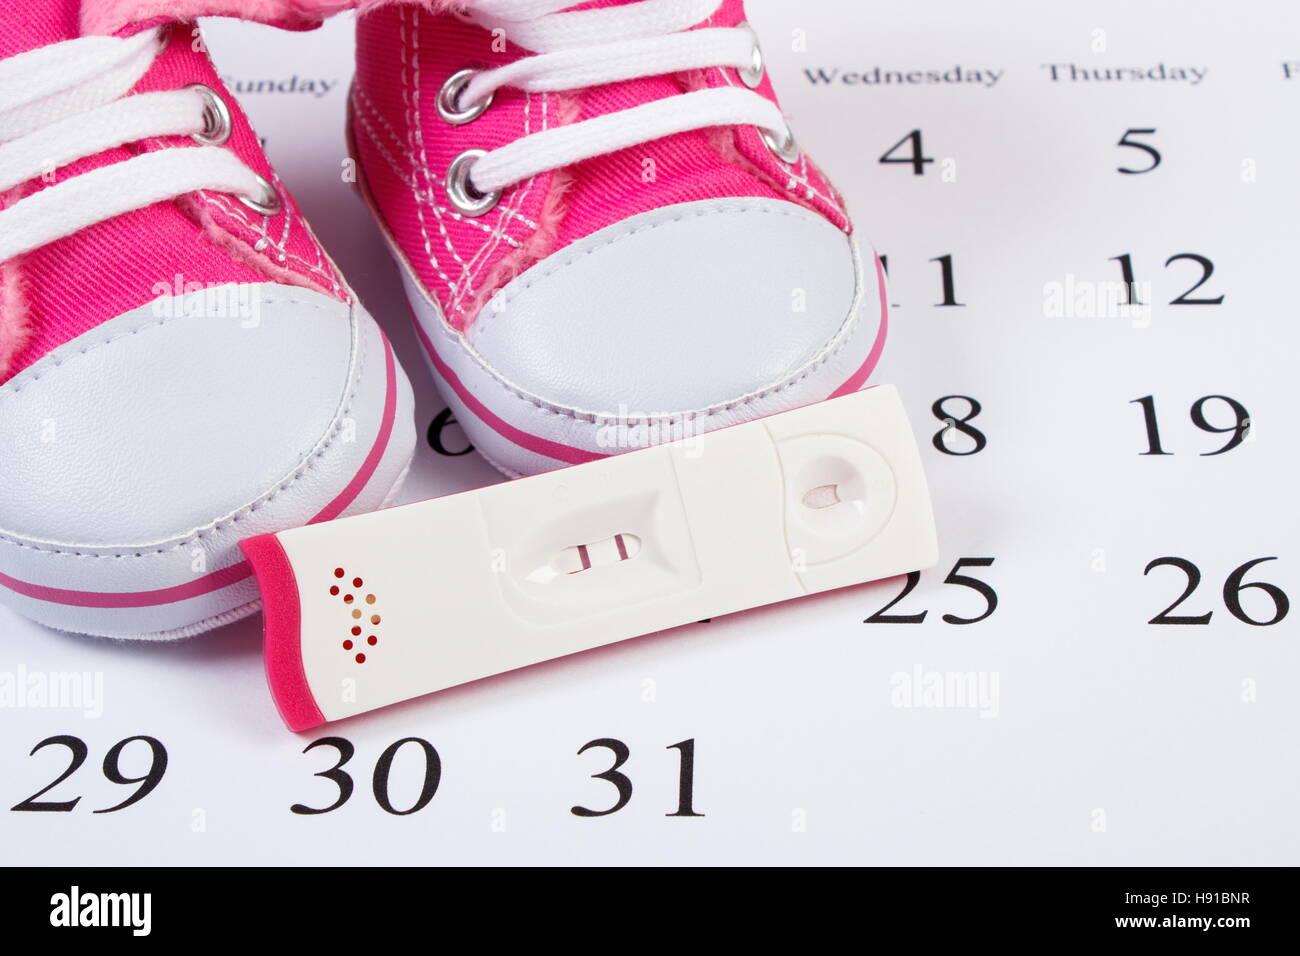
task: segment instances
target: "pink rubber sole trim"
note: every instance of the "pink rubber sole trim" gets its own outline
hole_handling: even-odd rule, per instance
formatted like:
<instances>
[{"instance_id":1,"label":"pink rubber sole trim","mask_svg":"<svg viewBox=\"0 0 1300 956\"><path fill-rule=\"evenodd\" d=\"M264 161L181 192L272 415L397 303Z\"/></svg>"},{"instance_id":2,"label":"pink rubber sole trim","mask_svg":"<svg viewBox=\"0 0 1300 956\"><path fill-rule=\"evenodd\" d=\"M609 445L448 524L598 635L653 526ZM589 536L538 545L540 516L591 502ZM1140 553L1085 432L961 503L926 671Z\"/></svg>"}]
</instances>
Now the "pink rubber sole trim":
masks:
<instances>
[{"instance_id":1,"label":"pink rubber sole trim","mask_svg":"<svg viewBox=\"0 0 1300 956\"><path fill-rule=\"evenodd\" d=\"M386 385L385 399L379 432L364 462L352 480L336 498L309 520L309 524L331 520L337 517L356 499L375 472L387 448L394 426L397 403L397 377L395 357L387 337L380 332L384 344Z\"/></svg>"},{"instance_id":2,"label":"pink rubber sole trim","mask_svg":"<svg viewBox=\"0 0 1300 956\"><path fill-rule=\"evenodd\" d=\"M883 351L887 336L888 320L888 300L884 270L880 259L876 255L875 262L879 293L880 319L877 336L869 353L862 366L847 380L827 397L831 399L860 390L878 363Z\"/></svg>"},{"instance_id":3,"label":"pink rubber sole trim","mask_svg":"<svg viewBox=\"0 0 1300 956\"><path fill-rule=\"evenodd\" d=\"M527 432L507 422L493 412L470 391L452 369L443 361L412 308L412 321L422 346L434 367L465 405L487 425L503 437L525 450L568 464L579 464L608 457L609 455L558 443ZM876 338L865 361L848 379L828 395L827 400L860 390L878 363L887 337L888 304L883 266L877 255L875 262L879 290L880 320Z\"/></svg>"},{"instance_id":4,"label":"pink rubber sole trim","mask_svg":"<svg viewBox=\"0 0 1300 956\"><path fill-rule=\"evenodd\" d=\"M55 588L21 581L0 572L0 586L20 595L54 604L79 607L113 609L151 607L174 603L215 592L249 578L253 572L247 562L242 561L183 584L165 588L138 592L98 592ZM387 448L394 426L397 402L397 378L395 357L390 344L384 335L386 385L385 400L380 428L374 443L360 469L339 495L307 522L314 523L335 518L355 500L375 472Z\"/></svg>"},{"instance_id":5,"label":"pink rubber sole trim","mask_svg":"<svg viewBox=\"0 0 1300 956\"><path fill-rule=\"evenodd\" d=\"M142 592L94 592L54 588L21 581L0 573L0 585L20 595L55 604L91 608L128 608L149 607L178 602L216 591L246 579L251 572L246 563L240 562L182 585Z\"/></svg>"}]
</instances>

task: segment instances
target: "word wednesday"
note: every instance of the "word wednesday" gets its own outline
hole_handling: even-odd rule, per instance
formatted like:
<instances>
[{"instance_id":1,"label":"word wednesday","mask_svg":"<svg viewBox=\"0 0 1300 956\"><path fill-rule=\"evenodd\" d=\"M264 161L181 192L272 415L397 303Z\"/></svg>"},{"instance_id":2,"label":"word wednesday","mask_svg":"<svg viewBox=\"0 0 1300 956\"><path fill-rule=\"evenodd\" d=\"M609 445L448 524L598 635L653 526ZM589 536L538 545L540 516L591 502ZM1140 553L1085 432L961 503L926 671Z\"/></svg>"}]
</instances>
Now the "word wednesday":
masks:
<instances>
[{"instance_id":1,"label":"word wednesday","mask_svg":"<svg viewBox=\"0 0 1300 956\"><path fill-rule=\"evenodd\" d=\"M1140 81L1186 82L1192 86L1198 85L1208 73L1208 67L1190 67L1168 66L1162 62L1151 68L1111 68L1083 67L1068 63L1044 63L1041 68L1048 71L1052 82L1076 82L1117 83Z\"/></svg>"},{"instance_id":2,"label":"word wednesday","mask_svg":"<svg viewBox=\"0 0 1300 956\"><path fill-rule=\"evenodd\" d=\"M130 927L134 936L148 936L151 931L151 893L81 893L78 886L73 885L68 893L58 893L51 897L50 924L55 927Z\"/></svg>"},{"instance_id":3,"label":"word wednesday","mask_svg":"<svg viewBox=\"0 0 1300 956\"><path fill-rule=\"evenodd\" d=\"M837 68L828 69L822 68L804 70L805 76L812 85L827 85L838 84L851 86L926 85L975 85L987 88L995 86L1004 74L1005 70L965 68L959 65L946 70L930 69L920 69L907 71L883 70L879 67L862 71L842 71Z\"/></svg>"}]
</instances>

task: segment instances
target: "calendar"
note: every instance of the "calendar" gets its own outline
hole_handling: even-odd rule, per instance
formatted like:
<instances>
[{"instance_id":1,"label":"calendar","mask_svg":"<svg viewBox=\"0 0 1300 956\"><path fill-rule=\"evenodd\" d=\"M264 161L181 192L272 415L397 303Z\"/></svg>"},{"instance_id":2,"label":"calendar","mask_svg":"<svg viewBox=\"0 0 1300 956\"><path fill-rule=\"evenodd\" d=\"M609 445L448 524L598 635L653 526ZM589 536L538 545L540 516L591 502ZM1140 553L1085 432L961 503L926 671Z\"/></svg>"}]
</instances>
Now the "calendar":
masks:
<instances>
[{"instance_id":1,"label":"calendar","mask_svg":"<svg viewBox=\"0 0 1300 956\"><path fill-rule=\"evenodd\" d=\"M1288 4L1101 0L1087 4L874 0L748 0L792 128L837 184L889 274L890 338L872 381L899 388L920 444L939 528L940 564L915 574L705 621L445 691L298 735L285 730L264 682L260 615L188 641L139 645L69 636L0 610L0 859L9 864L1294 864L1300 861L1300 652L1300 508L1297 497L1295 215L1300 206L1300 9ZM318 235L389 336L416 389L420 447L402 501L422 500L503 480L475 453L431 385L394 267L372 219L347 182L344 124L354 24L345 16L303 35L228 20L205 23L207 45Z\"/></svg>"}]
</instances>

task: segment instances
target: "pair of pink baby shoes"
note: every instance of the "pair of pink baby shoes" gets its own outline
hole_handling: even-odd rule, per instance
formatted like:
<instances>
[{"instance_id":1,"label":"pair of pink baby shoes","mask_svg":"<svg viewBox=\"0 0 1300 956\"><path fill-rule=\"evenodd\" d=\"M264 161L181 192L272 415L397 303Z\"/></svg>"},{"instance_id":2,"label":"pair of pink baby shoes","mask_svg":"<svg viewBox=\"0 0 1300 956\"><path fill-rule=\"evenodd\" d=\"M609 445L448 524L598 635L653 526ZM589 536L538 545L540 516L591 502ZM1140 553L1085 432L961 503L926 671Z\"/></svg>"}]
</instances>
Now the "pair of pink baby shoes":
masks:
<instances>
[{"instance_id":1,"label":"pair of pink baby shoes","mask_svg":"<svg viewBox=\"0 0 1300 956\"><path fill-rule=\"evenodd\" d=\"M0 11L0 597L20 613L61 630L116 637L171 638L199 633L257 610L258 590L236 543L253 535L382 507L397 493L415 444L411 389L384 335L320 246L200 44L195 17L225 14L301 30L345 9L357 9L357 69L349 100L350 136L361 188L399 264L420 339L444 397L478 449L506 475L523 475L596 459L634 446L749 420L862 388L884 344L885 313L879 261L861 256L840 198L800 148L781 113L741 0L28 0Z\"/></svg>"}]
</instances>

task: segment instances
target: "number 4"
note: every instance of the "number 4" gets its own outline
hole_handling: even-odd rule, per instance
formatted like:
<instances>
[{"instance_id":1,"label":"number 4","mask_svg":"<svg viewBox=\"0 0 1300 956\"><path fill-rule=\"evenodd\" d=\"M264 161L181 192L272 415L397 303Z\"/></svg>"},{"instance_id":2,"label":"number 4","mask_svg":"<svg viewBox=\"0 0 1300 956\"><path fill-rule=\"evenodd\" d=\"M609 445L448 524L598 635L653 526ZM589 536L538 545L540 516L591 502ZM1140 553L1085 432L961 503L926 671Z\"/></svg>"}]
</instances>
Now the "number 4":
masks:
<instances>
[{"instance_id":1,"label":"number 4","mask_svg":"<svg viewBox=\"0 0 1300 956\"><path fill-rule=\"evenodd\" d=\"M911 165L915 175L923 175L925 164L934 162L933 158L924 156L921 131L917 129L912 131L900 140L880 157L879 162L883 164L904 164ZM911 143L911 156L895 157L894 154L907 143Z\"/></svg>"}]
</instances>

